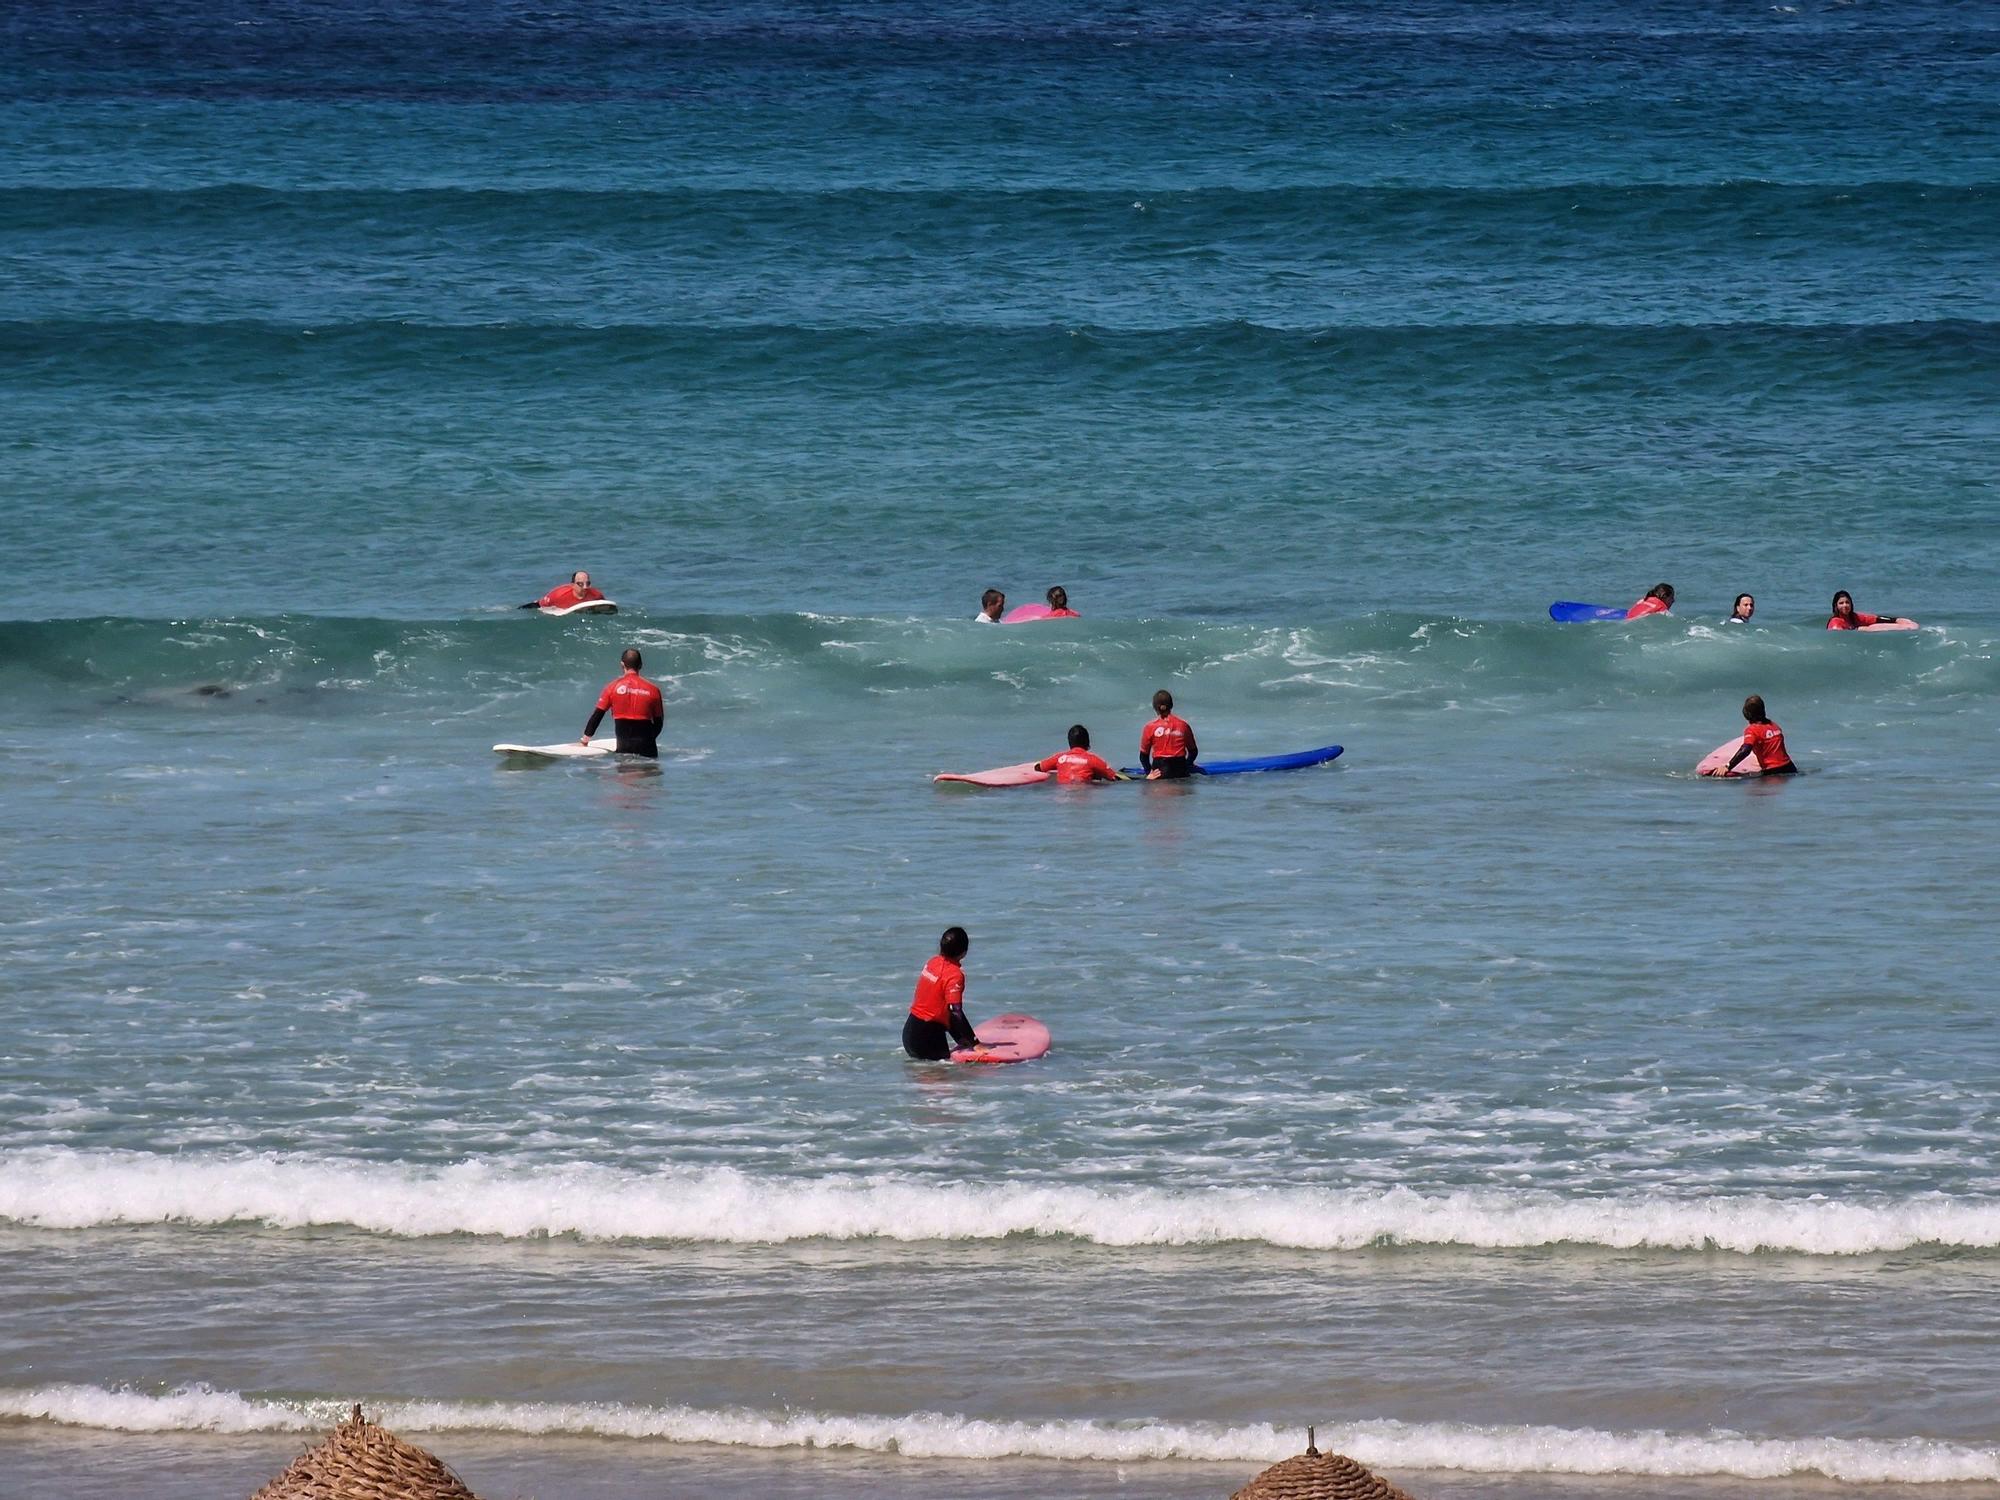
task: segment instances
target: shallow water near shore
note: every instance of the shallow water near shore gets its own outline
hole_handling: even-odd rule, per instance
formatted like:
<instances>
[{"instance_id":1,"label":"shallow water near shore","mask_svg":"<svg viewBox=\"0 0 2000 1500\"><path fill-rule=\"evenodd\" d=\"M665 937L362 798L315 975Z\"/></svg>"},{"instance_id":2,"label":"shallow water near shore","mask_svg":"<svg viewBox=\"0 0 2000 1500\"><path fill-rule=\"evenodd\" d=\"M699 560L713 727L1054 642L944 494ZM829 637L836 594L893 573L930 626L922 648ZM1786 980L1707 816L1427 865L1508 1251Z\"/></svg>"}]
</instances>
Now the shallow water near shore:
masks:
<instances>
[{"instance_id":1,"label":"shallow water near shore","mask_svg":"<svg viewBox=\"0 0 2000 1500\"><path fill-rule=\"evenodd\" d=\"M10 13L0 118L1 549L16 583L0 607L0 1495L248 1494L355 1399L494 1496L1223 1496L1318 1434L1423 1497L1781 1500L2000 1495L2000 1174L1994 1169L2000 690L1995 32L1977 15L1930 5L1317 10L601 6L585 18L476 2L346 13L298 2L187 15ZM1330 766L1202 783L978 792L929 780L1052 753L1077 721L1122 765L1161 685L1218 758L1344 744ZM972 1014L1036 1013L1057 1039L1046 1061L994 1071L915 1066L896 1045L913 978L948 922L969 927ZM668 699L661 762L519 765L488 747L572 738L629 644ZM1694 778L1761 692L1807 775L1779 784ZM1664 576L1681 591L1674 619L1560 627L1552 599L1624 603ZM1065 584L1083 620L997 631L969 622L985 585L1024 602ZM622 612L558 623L515 606L586 565ZM1924 625L1897 637L1824 632L1833 588ZM1720 623L1738 589L1758 595L1751 628Z\"/></svg>"}]
</instances>

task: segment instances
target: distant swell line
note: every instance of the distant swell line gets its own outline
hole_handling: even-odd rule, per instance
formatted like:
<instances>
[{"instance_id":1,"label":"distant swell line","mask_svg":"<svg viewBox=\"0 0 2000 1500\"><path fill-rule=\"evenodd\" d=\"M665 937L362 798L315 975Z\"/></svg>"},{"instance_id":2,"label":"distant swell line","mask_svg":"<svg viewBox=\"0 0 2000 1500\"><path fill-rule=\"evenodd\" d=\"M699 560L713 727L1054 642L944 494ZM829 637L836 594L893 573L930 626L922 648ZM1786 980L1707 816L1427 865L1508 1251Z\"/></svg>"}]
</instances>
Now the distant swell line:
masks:
<instances>
[{"instance_id":1,"label":"distant swell line","mask_svg":"<svg viewBox=\"0 0 2000 1500\"><path fill-rule=\"evenodd\" d=\"M284 1156L198 1157L50 1148L0 1157L0 1220L43 1230L145 1225L341 1227L403 1239L454 1235L751 1245L816 1240L915 1242L1050 1238L1117 1247L1243 1245L1336 1252L1383 1246L1526 1248L1561 1245L1666 1251L1784 1252L1835 1256L1899 1251L1924 1246L1978 1250L2000 1249L2000 1201L1923 1196L1860 1202L1761 1195L1703 1198L1651 1194L1577 1199L1539 1191L1490 1189L1421 1193L1401 1188L1100 1188L1016 1181L969 1186L894 1176L781 1179L720 1168L685 1168L650 1174L597 1166L498 1166L475 1162L435 1168Z\"/></svg>"},{"instance_id":2,"label":"distant swell line","mask_svg":"<svg viewBox=\"0 0 2000 1500\"><path fill-rule=\"evenodd\" d=\"M1162 1460L1264 1464L1297 1452L1297 1431L1270 1426L1073 1420L995 1421L950 1414L858 1415L587 1403L390 1400L369 1403L370 1415L404 1433L480 1433L532 1437L565 1435L772 1450L822 1448L930 1459L993 1460L1016 1458L1127 1463ZM1478 1425L1374 1420L1319 1426L1320 1444L1377 1467L1500 1474L1779 1477L1810 1474L1853 1483L1950 1483L2000 1480L2000 1450L1926 1439L1773 1438L1727 1433L1614 1432L1529 1425ZM263 1399L197 1385L160 1395L71 1384L0 1392L0 1418L112 1432L308 1433L324 1429L343 1412L346 1398Z\"/></svg>"}]
</instances>

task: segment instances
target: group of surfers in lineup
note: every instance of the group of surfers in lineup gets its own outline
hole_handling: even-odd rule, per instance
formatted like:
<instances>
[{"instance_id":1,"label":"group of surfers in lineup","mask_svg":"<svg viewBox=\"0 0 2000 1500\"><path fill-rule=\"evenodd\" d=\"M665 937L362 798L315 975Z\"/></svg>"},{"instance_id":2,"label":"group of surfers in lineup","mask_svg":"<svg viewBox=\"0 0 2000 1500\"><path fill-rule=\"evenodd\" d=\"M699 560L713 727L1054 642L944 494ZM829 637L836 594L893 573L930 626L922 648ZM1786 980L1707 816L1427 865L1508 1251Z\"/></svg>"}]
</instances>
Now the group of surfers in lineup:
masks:
<instances>
[{"instance_id":1,"label":"group of surfers in lineup","mask_svg":"<svg viewBox=\"0 0 2000 1500\"><path fill-rule=\"evenodd\" d=\"M908 1056L921 1061L947 1061L955 1050L983 1048L964 1012L965 977L963 962L970 948L966 929L953 925L941 935L938 952L921 971L903 1031L903 1046ZM642 675L643 657L637 648L627 648L621 655L622 674L604 686L580 739L588 745L609 712L619 753L656 758L665 705L660 688ZM1198 741L1192 726L1174 712L1173 695L1163 688L1152 695L1153 718L1142 727L1138 751L1146 779L1179 779L1200 774ZM1762 696L1752 694L1744 701L1745 738L1729 761L1709 775L1729 775L1753 755L1762 776L1796 775L1781 727L1770 718ZM1035 762L1035 768L1068 785L1130 779L1092 751L1088 727L1077 723L1067 731L1068 748ZM522 608L561 608L604 598L581 569L569 581ZM1901 618L1856 612L1849 592L1834 594L1828 630L1852 630ZM1661 582L1628 609L1627 620L1671 612L1676 596L1672 585ZM998 589L985 590L976 622L999 623L1006 609L1006 596ZM1062 587L1047 590L1048 618L1076 618ZM1726 623L1747 623L1756 613L1754 595L1738 594Z\"/></svg>"},{"instance_id":2,"label":"group of surfers in lineup","mask_svg":"<svg viewBox=\"0 0 2000 1500\"><path fill-rule=\"evenodd\" d=\"M1903 617L1889 614L1873 614L1858 612L1848 591L1840 590L1833 595L1830 615L1824 627L1829 630L1853 630L1875 625L1899 623ZM1625 612L1627 620L1671 612L1676 598L1674 586L1663 582L1652 587ZM1730 615L1722 623L1740 624L1749 622L1755 614L1756 602L1752 593L1739 593L1735 598Z\"/></svg>"},{"instance_id":3,"label":"group of surfers in lineup","mask_svg":"<svg viewBox=\"0 0 2000 1500\"><path fill-rule=\"evenodd\" d=\"M1796 775L1799 769L1790 757L1781 728L1769 717L1762 695L1752 694L1745 699L1742 712L1747 725L1742 743L1727 762L1701 774L1713 776L1737 775L1743 762L1754 755L1759 775L1770 776ZM1870 625L1898 623L1903 617L1856 612L1850 592L1841 589L1834 594L1826 630L1856 630ZM1627 620L1671 612L1676 596L1672 585L1664 582L1654 586L1627 610ZM1756 604L1753 594L1739 593L1724 623L1743 624L1753 619Z\"/></svg>"}]
</instances>

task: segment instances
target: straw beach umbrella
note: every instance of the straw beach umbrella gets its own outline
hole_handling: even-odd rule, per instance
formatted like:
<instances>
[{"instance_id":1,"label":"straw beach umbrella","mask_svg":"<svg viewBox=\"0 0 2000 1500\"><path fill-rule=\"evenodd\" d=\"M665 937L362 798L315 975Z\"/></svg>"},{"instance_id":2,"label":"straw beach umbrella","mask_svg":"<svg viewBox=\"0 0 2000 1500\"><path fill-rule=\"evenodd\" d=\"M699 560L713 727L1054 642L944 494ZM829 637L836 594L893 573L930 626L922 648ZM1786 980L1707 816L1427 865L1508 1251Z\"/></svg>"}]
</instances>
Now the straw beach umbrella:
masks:
<instances>
[{"instance_id":1,"label":"straw beach umbrella","mask_svg":"<svg viewBox=\"0 0 2000 1500\"><path fill-rule=\"evenodd\" d=\"M435 1455L399 1439L377 1424L366 1421L358 1404L350 1417L339 1421L328 1439L298 1457L284 1472L256 1492L250 1500L478 1500Z\"/></svg>"},{"instance_id":2,"label":"straw beach umbrella","mask_svg":"<svg viewBox=\"0 0 2000 1500\"><path fill-rule=\"evenodd\" d=\"M1314 1445L1313 1429L1309 1428L1306 1452L1271 1466L1232 1496L1230 1500L1413 1500L1410 1496L1344 1455L1320 1453Z\"/></svg>"}]
</instances>

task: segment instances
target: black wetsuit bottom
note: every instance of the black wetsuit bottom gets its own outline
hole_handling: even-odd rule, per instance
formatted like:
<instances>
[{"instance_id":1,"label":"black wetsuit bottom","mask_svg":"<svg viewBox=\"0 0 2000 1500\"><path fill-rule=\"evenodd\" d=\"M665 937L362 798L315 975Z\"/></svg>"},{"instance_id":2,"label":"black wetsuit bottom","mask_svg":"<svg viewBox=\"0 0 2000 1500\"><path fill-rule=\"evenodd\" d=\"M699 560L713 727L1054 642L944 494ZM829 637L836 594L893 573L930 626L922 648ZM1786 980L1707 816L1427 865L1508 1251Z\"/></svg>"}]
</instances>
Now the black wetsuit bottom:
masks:
<instances>
[{"instance_id":1,"label":"black wetsuit bottom","mask_svg":"<svg viewBox=\"0 0 2000 1500\"><path fill-rule=\"evenodd\" d=\"M1762 774L1768 776L1798 774L1799 769L1795 764L1788 761L1782 765L1763 769Z\"/></svg>"},{"instance_id":2,"label":"black wetsuit bottom","mask_svg":"<svg viewBox=\"0 0 2000 1500\"><path fill-rule=\"evenodd\" d=\"M976 1032L961 1010L953 1009L951 1024L926 1021L912 1013L907 1016L903 1033L903 1045L907 1053L916 1060L937 1061L950 1059L954 1040L962 1047L973 1046L977 1040Z\"/></svg>"},{"instance_id":3,"label":"black wetsuit bottom","mask_svg":"<svg viewBox=\"0 0 2000 1500\"><path fill-rule=\"evenodd\" d=\"M613 719L618 753L658 758L657 738L660 727L649 720Z\"/></svg>"},{"instance_id":4,"label":"black wetsuit bottom","mask_svg":"<svg viewBox=\"0 0 2000 1500\"><path fill-rule=\"evenodd\" d=\"M906 1053L914 1059L928 1061L948 1060L951 1051L949 1030L944 1024L922 1020L913 1013L906 1017L902 1040Z\"/></svg>"},{"instance_id":5,"label":"black wetsuit bottom","mask_svg":"<svg viewBox=\"0 0 2000 1500\"><path fill-rule=\"evenodd\" d=\"M1151 762L1151 768L1159 773L1160 779L1182 779L1198 773L1194 762L1183 756L1178 757L1155 757Z\"/></svg>"}]
</instances>

